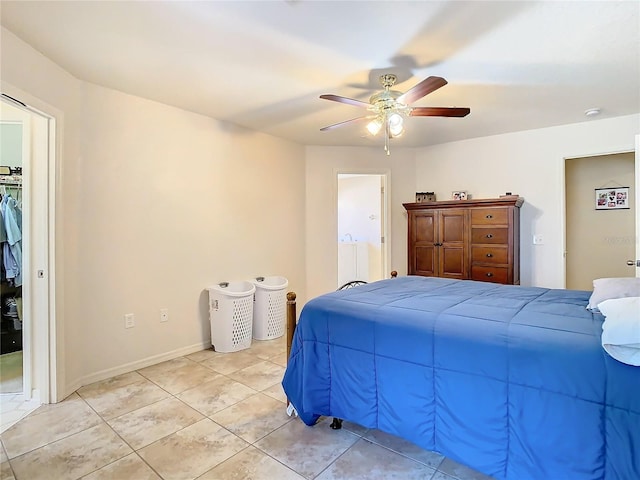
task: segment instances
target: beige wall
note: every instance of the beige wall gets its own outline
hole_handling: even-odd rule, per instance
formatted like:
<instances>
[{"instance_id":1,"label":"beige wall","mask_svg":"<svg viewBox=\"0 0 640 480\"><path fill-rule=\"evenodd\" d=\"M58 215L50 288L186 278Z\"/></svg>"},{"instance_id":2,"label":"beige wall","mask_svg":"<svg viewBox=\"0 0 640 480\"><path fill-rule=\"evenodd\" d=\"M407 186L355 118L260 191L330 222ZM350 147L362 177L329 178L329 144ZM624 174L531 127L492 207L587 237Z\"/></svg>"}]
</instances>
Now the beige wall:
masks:
<instances>
[{"instance_id":1,"label":"beige wall","mask_svg":"<svg viewBox=\"0 0 640 480\"><path fill-rule=\"evenodd\" d=\"M640 131L640 115L627 116L481 138L439 145L418 150L416 157L416 191L435 191L438 198L448 198L453 190L466 190L476 198L492 198L509 191L524 197L525 201L521 211L521 284L564 289L564 158L634 150L634 138ZM533 234L542 234L544 243L540 245L532 245Z\"/></svg>"},{"instance_id":2,"label":"beige wall","mask_svg":"<svg viewBox=\"0 0 640 480\"><path fill-rule=\"evenodd\" d=\"M3 89L43 102L40 108L51 106L58 120L61 151L59 162L58 242L57 313L59 332L60 397L83 384L202 347L210 341L206 286L225 280L245 279L257 275L282 275L288 278L290 287L305 297L304 258L304 148L270 136L245 130L212 119L83 82L79 82L4 29L2 33L2 57ZM137 326L132 329L124 329L123 313L135 313ZM159 323L159 308L169 308L170 321Z\"/></svg>"},{"instance_id":3,"label":"beige wall","mask_svg":"<svg viewBox=\"0 0 640 480\"><path fill-rule=\"evenodd\" d=\"M621 154L570 159L566 161L566 248L567 288L591 290L595 278L635 276L635 269L626 265L627 260L635 258L635 234L634 227L636 215L635 206L634 152ZM623 186L629 187L629 209L611 210L604 211L594 209L595 188Z\"/></svg>"},{"instance_id":4,"label":"beige wall","mask_svg":"<svg viewBox=\"0 0 640 480\"><path fill-rule=\"evenodd\" d=\"M84 343L87 372L98 372L123 364L129 364L181 348L208 344L210 337L207 286L222 282L272 275L284 275L292 288L304 292L303 224L304 154L302 147L260 133L238 129L209 118L85 83L83 141L86 146L80 173L81 199L79 238L79 255L82 259L83 283L79 286L80 312L90 320L85 336L118 346L117 362L109 348L96 351L89 341ZM129 330L123 329L123 313L135 313L137 326ZM159 324L159 309L169 308L170 322Z\"/></svg>"},{"instance_id":5,"label":"beige wall","mask_svg":"<svg viewBox=\"0 0 640 480\"><path fill-rule=\"evenodd\" d=\"M381 173L390 172L390 184L389 188L390 202L390 240L391 254L389 270L397 270L402 276L407 270L407 234L406 213L401 203L415 200L415 151L411 149L402 149L395 147L391 156L386 156L382 146L369 148L308 146L306 150L306 262L307 294L309 298L335 290L337 275L337 173Z\"/></svg>"}]
</instances>

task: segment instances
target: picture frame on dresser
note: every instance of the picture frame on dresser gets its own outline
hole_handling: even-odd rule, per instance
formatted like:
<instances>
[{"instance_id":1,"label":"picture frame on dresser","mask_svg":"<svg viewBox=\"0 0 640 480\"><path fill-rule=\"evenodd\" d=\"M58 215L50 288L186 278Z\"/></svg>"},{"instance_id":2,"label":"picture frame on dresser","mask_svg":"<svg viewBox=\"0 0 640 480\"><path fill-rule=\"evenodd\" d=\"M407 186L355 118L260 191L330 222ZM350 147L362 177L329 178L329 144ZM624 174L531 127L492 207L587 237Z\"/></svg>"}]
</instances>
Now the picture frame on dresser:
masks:
<instances>
[{"instance_id":1,"label":"picture frame on dresser","mask_svg":"<svg viewBox=\"0 0 640 480\"><path fill-rule=\"evenodd\" d=\"M436 201L436 197L435 192L416 192L416 203L429 202L431 202Z\"/></svg>"},{"instance_id":2,"label":"picture frame on dresser","mask_svg":"<svg viewBox=\"0 0 640 480\"><path fill-rule=\"evenodd\" d=\"M468 196L467 191L453 191L452 194L451 199L454 200L467 200L468 198Z\"/></svg>"}]
</instances>

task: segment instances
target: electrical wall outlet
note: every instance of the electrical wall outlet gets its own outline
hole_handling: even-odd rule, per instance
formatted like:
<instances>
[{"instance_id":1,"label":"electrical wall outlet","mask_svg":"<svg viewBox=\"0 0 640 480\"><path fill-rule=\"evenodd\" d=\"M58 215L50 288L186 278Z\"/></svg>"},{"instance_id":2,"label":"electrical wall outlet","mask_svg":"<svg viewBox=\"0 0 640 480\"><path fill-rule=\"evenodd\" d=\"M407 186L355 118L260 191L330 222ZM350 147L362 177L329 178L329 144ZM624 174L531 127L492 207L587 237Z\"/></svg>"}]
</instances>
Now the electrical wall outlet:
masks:
<instances>
[{"instance_id":1,"label":"electrical wall outlet","mask_svg":"<svg viewBox=\"0 0 640 480\"><path fill-rule=\"evenodd\" d=\"M131 328L135 326L135 317L133 313L129 313L124 315L124 324L125 328Z\"/></svg>"},{"instance_id":2,"label":"electrical wall outlet","mask_svg":"<svg viewBox=\"0 0 640 480\"><path fill-rule=\"evenodd\" d=\"M540 245L544 243L543 239L543 235L539 234L534 234L533 237L533 244L536 245Z\"/></svg>"},{"instance_id":3,"label":"electrical wall outlet","mask_svg":"<svg viewBox=\"0 0 640 480\"><path fill-rule=\"evenodd\" d=\"M169 319L169 312L168 308L163 308L161 309L160 310L160 322L167 322Z\"/></svg>"}]
</instances>

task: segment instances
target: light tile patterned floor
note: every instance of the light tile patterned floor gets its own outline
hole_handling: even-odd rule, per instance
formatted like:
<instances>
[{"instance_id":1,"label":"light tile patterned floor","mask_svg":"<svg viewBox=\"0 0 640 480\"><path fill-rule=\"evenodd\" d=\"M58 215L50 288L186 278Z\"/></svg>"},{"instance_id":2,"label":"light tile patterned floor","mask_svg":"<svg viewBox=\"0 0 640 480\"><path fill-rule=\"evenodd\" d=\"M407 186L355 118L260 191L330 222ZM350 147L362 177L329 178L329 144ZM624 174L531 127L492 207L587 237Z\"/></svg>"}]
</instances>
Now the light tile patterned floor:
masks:
<instances>
[{"instance_id":1,"label":"light tile patterned floor","mask_svg":"<svg viewBox=\"0 0 640 480\"><path fill-rule=\"evenodd\" d=\"M6 430L40 406L40 403L36 400L25 400L23 393L2 393L0 396L0 434Z\"/></svg>"},{"instance_id":2,"label":"light tile patterned floor","mask_svg":"<svg viewBox=\"0 0 640 480\"><path fill-rule=\"evenodd\" d=\"M345 422L342 430L330 430L328 418L311 428L285 414L286 399L280 385L286 363L284 338L268 341L253 341L251 349L227 354L206 350L83 387L59 404L42 406L0 435L2 446L0 454L0 480L74 479L99 480L247 480L356 479L485 480L489 478L436 453L427 451L396 437Z\"/></svg>"}]
</instances>

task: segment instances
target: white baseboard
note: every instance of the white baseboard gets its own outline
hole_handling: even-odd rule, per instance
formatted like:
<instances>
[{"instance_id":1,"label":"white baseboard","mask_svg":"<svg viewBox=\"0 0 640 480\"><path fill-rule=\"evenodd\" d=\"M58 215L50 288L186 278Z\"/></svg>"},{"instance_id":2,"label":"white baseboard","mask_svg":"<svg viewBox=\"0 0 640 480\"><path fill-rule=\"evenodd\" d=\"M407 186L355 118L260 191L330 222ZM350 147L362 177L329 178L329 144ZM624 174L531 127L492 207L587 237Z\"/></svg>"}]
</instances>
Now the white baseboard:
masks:
<instances>
[{"instance_id":1,"label":"white baseboard","mask_svg":"<svg viewBox=\"0 0 640 480\"><path fill-rule=\"evenodd\" d=\"M64 398L71 394L83 386L119 375L127 373L166 361L200 351L212 347L208 341L204 343L196 344L149 357L136 361L96 372L77 379L66 386Z\"/></svg>"}]
</instances>

